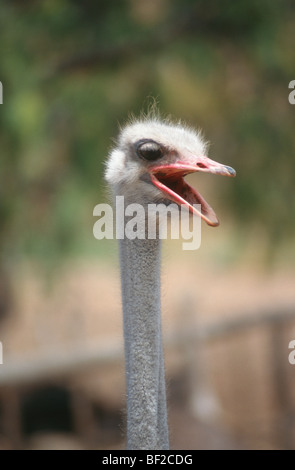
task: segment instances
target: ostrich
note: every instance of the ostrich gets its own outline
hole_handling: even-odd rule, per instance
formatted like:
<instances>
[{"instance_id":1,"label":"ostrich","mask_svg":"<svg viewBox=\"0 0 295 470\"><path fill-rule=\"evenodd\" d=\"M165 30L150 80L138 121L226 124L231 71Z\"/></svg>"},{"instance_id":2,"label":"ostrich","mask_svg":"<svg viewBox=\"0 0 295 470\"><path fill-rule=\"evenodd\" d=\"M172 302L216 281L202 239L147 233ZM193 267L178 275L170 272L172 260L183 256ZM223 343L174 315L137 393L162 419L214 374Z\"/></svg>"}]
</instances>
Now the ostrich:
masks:
<instances>
[{"instance_id":1,"label":"ostrich","mask_svg":"<svg viewBox=\"0 0 295 470\"><path fill-rule=\"evenodd\" d=\"M158 237L154 239L148 239L145 228L145 235L143 239L137 238L131 240L126 237L119 239L121 275L127 402L127 449L169 449L164 365L161 326L160 279L160 259L161 241ZM205 155L206 147L199 133L179 123L175 124L152 116L128 124L121 131L115 148L111 151L107 163L105 176L115 196L124 196L125 208L127 204L138 203L144 207L147 219L147 204L152 203L163 203L167 205L173 202L179 205L184 204L192 214L199 216L211 226L217 226L219 222L213 210L199 193L185 182L184 175L195 172L207 172L235 177L235 172L232 168L213 161ZM201 204L201 210L196 209L193 204Z\"/></svg>"}]
</instances>

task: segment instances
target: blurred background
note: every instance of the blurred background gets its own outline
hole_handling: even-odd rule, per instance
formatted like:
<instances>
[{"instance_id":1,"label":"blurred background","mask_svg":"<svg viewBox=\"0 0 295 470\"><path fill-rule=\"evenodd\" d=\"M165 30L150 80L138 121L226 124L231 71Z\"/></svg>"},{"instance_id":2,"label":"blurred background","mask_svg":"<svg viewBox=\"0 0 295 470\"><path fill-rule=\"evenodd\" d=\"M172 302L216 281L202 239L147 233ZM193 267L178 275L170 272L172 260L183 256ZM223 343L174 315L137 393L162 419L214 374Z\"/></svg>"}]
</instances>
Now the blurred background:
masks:
<instances>
[{"instance_id":1,"label":"blurred background","mask_svg":"<svg viewBox=\"0 0 295 470\"><path fill-rule=\"evenodd\" d=\"M222 223L216 230L203 224L200 250L183 252L180 241L165 241L163 261L163 319L172 449L295 449L295 365L289 364L289 342L295 338L294 250L295 208L294 186L295 164L295 107L288 102L289 82L295 79L294 56L295 2L210 0L127 0L123 1L15 0L0 2L0 77L3 87L3 103L0 108L0 337L3 347L3 363L0 367L0 449L123 449L125 445L125 389L119 275L116 240L96 240L93 236L93 207L109 200L103 176L104 162L119 128L131 114L138 115L156 101L161 113L202 129L206 140L210 141L209 157L237 169L235 181L206 174L188 177L214 208Z\"/></svg>"}]
</instances>

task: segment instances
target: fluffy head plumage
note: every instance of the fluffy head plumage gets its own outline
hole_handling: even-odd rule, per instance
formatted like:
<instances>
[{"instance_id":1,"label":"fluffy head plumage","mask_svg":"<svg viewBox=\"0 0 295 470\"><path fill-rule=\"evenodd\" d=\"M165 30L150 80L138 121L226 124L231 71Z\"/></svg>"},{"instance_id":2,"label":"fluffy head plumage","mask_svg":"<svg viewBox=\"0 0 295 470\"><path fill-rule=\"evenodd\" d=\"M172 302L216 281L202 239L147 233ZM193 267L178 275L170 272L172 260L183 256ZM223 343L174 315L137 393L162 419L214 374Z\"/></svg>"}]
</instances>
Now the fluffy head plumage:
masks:
<instances>
[{"instance_id":1,"label":"fluffy head plumage","mask_svg":"<svg viewBox=\"0 0 295 470\"><path fill-rule=\"evenodd\" d=\"M111 151L106 166L105 177L107 181L111 186L116 187L121 184L134 184L147 169L151 164L140 159L136 154L135 146L137 142L143 139L151 140L157 142L167 149L167 154L161 159L161 163L172 163L180 158L185 149L187 156L191 153L191 159L192 165L195 161L197 156L205 155L207 148L207 144L203 140L200 132L197 132L181 123L174 123L171 121L148 117L141 120L134 120L122 128L117 140L115 148Z\"/></svg>"},{"instance_id":2,"label":"fluffy head plumage","mask_svg":"<svg viewBox=\"0 0 295 470\"><path fill-rule=\"evenodd\" d=\"M235 176L235 171L231 168L213 161L206 156L207 145L204 141L200 133L180 123L176 123L166 120L160 120L157 116L147 117L138 121L134 120L121 129L116 146L111 152L106 167L105 177L116 195L123 195L127 204L136 202L145 206L150 203L163 203L167 205L172 201L180 205L185 204L191 212L199 215L210 225L218 225L218 220L213 210L196 190L195 190L184 181L184 176L193 172L208 172L230 176ZM193 204L201 204L201 211L195 208Z\"/></svg>"}]
</instances>

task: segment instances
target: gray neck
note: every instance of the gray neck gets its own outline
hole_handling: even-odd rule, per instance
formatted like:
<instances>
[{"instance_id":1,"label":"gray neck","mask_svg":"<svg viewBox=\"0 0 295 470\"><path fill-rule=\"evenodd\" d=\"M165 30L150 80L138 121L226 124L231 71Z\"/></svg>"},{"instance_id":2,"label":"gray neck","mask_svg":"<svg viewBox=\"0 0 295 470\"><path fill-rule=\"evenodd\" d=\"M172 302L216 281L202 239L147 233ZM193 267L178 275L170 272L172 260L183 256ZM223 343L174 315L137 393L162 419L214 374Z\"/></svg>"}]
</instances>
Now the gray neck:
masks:
<instances>
[{"instance_id":1,"label":"gray neck","mask_svg":"<svg viewBox=\"0 0 295 470\"><path fill-rule=\"evenodd\" d=\"M160 268L161 246L159 240L138 239L132 240L125 239L119 241L120 247L121 276L126 370L127 400L127 449L169 449L166 403L164 365L162 343L161 322L160 281Z\"/></svg>"}]
</instances>

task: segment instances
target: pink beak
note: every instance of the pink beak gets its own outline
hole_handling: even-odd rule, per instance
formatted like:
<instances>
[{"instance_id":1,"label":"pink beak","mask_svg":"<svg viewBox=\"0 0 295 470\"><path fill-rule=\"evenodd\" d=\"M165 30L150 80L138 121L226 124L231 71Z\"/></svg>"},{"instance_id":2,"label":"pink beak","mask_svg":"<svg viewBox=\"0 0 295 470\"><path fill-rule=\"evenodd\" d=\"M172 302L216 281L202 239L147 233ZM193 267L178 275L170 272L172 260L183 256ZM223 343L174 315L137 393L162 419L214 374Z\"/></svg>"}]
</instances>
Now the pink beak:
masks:
<instances>
[{"instance_id":1,"label":"pink beak","mask_svg":"<svg viewBox=\"0 0 295 470\"><path fill-rule=\"evenodd\" d=\"M180 205L183 204L187 206L191 212L196 214L203 218L210 226L218 226L220 224L214 211L200 194L193 188L185 182L184 177L185 175L196 172L205 172L233 177L236 175L235 170L229 166L221 164L212 160L205 156L197 157L194 163L191 155L185 160L179 160L174 163L155 166L149 170L153 184L164 193L166 197ZM201 204L201 212L193 205Z\"/></svg>"}]
</instances>

